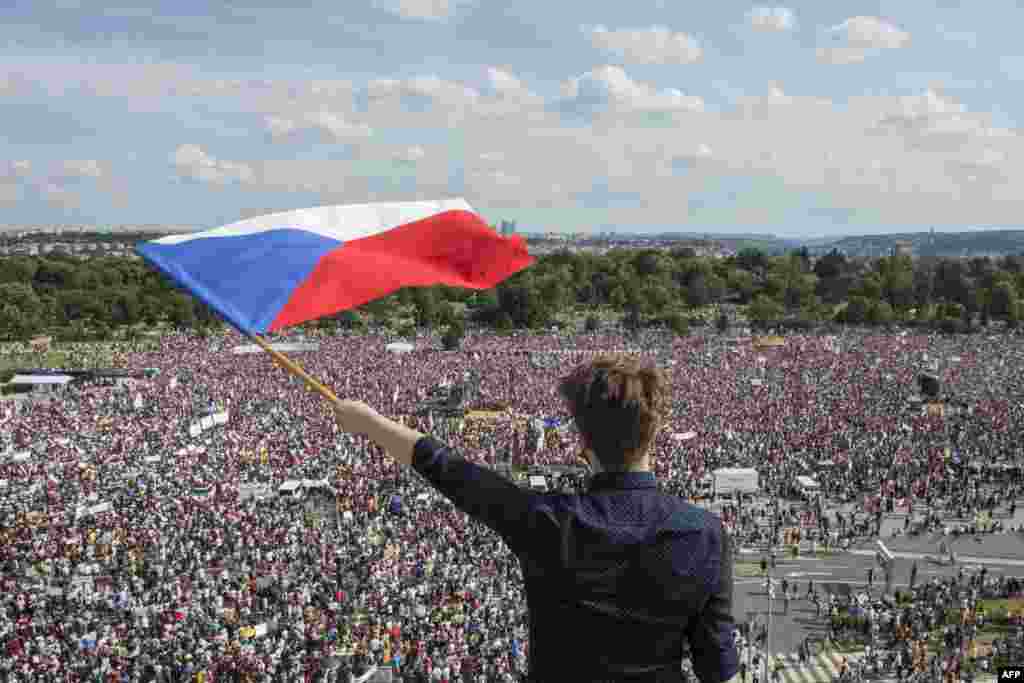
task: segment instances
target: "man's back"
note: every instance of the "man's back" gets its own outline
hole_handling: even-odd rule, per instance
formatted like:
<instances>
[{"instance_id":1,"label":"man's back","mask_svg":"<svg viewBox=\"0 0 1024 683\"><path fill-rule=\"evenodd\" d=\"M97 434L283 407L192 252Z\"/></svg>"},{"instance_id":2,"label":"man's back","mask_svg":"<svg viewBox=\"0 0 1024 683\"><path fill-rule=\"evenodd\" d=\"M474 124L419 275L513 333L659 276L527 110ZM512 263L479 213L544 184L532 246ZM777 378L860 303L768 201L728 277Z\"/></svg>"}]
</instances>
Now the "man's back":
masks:
<instances>
[{"instance_id":1,"label":"man's back","mask_svg":"<svg viewBox=\"0 0 1024 683\"><path fill-rule=\"evenodd\" d=\"M534 534L527 547L517 551L523 566L531 617L532 670L540 680L622 680L679 681L684 643L690 640L695 669L703 681L728 680L739 668L733 640L731 555L728 538L718 518L677 498L659 493L651 472L596 474L588 493L580 496L552 496L539 505Z\"/></svg>"},{"instance_id":2,"label":"man's back","mask_svg":"<svg viewBox=\"0 0 1024 683\"><path fill-rule=\"evenodd\" d=\"M683 643L689 639L696 672L704 683L716 683L730 679L739 668L733 639L732 596L732 554L728 537L716 516L659 491L651 472L603 473L595 475L585 495L539 495L523 490L489 470L453 456L444 445L427 436L416 444L413 467L460 508L497 531L521 561L530 612L530 681L680 681Z\"/></svg>"}]
</instances>

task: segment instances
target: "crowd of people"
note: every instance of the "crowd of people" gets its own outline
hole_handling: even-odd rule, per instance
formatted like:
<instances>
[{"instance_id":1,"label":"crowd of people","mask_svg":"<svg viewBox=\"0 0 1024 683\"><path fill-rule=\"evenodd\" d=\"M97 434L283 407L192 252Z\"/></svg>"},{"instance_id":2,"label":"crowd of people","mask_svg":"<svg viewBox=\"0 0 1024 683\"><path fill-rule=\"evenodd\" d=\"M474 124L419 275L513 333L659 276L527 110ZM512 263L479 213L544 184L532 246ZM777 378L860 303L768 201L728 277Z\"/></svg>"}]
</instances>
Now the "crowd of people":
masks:
<instances>
[{"instance_id":1,"label":"crowd of people","mask_svg":"<svg viewBox=\"0 0 1024 683\"><path fill-rule=\"evenodd\" d=\"M68 353L69 365L157 369L155 376L109 382L77 382L43 400L0 404L0 491L0 681L347 681L386 667L400 680L511 681L524 679L528 654L525 605L518 563L492 532L458 512L411 471L403 471L365 438L339 433L329 405L262 354L234 353L246 340L229 332L209 338L177 333L145 346L124 344ZM584 359L602 351L647 353L668 371L673 387L672 411L653 448L652 466L664 491L694 497L705 474L721 466L757 466L766 494L786 494L795 474L814 476L823 495L785 521L825 530L823 501L862 499L871 513L907 505L982 509L994 501L977 486L991 468L1018 461L1024 428L1023 379L1017 371L1024 347L1016 336L950 338L908 335L789 336L783 345L761 348L748 338L599 335L467 335L459 352L444 352L437 337L420 337L411 353L389 353L385 335L311 335L319 349L295 354L295 360L342 397L361 400L451 444L467 459L497 467L530 468L580 464L580 445L555 390L556 380ZM469 407L487 410L456 416L422 412L432 388L459 384L478 376ZM913 399L918 373L930 368L943 379L948 411L943 418ZM290 502L274 494L285 480L327 480L331 487ZM742 510L725 518L744 543L765 531ZM580 479L562 479L560 491L584 485ZM958 400L969 406L953 417ZM943 476L952 467L964 476Z\"/></svg>"}]
</instances>

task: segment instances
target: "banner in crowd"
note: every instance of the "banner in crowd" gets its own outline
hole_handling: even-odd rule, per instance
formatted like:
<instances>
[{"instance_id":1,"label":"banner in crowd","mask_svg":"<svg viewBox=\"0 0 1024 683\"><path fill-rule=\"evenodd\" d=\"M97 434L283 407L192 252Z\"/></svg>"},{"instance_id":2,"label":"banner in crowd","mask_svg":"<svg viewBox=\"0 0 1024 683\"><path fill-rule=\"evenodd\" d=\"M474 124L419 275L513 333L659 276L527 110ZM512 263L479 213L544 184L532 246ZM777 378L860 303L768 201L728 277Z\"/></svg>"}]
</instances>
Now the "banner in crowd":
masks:
<instances>
[{"instance_id":1,"label":"banner in crowd","mask_svg":"<svg viewBox=\"0 0 1024 683\"><path fill-rule=\"evenodd\" d=\"M283 353L294 353L318 351L321 345L317 343L273 343L268 345L273 349ZM231 353L236 355L255 354L263 352L260 346L253 344L237 346L231 349Z\"/></svg>"},{"instance_id":2,"label":"banner in crowd","mask_svg":"<svg viewBox=\"0 0 1024 683\"><path fill-rule=\"evenodd\" d=\"M196 438L204 432L216 426L226 425L229 420L229 411L220 411L218 412L212 412L191 423L188 430L191 437Z\"/></svg>"}]
</instances>

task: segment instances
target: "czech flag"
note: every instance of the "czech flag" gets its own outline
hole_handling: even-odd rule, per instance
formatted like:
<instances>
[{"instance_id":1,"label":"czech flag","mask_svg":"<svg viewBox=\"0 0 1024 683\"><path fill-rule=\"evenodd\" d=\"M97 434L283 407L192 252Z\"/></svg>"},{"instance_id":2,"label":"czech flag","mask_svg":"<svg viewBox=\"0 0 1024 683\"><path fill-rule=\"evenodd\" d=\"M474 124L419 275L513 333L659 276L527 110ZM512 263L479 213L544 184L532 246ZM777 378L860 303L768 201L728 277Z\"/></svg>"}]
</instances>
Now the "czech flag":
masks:
<instances>
[{"instance_id":1,"label":"czech flag","mask_svg":"<svg viewBox=\"0 0 1024 683\"><path fill-rule=\"evenodd\" d=\"M442 284L473 289L489 289L533 263L522 237L500 237L462 199L317 207L247 219L204 232L170 236L137 245L136 252L249 336L265 333L363 305L402 288Z\"/></svg>"}]
</instances>

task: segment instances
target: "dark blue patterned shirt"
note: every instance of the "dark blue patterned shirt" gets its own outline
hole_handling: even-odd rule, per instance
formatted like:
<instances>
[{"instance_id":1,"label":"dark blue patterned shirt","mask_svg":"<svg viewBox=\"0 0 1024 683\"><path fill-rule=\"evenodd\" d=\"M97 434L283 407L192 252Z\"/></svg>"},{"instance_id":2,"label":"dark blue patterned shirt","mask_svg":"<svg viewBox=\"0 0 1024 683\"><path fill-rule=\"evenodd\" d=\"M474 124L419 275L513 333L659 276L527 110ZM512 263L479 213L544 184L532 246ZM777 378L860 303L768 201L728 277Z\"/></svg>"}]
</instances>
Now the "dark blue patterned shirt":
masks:
<instances>
[{"instance_id":1,"label":"dark blue patterned shirt","mask_svg":"<svg viewBox=\"0 0 1024 683\"><path fill-rule=\"evenodd\" d=\"M599 473L594 476L586 495L538 494L522 488L493 471L457 457L442 443L427 435L416 443L412 466L457 507L497 532L521 562L530 616L530 680L546 683L558 681L679 682L684 643L689 643L694 668L702 683L722 683L738 672L738 656L734 642L732 552L730 539L717 516L659 490L652 472Z\"/></svg>"}]
</instances>

